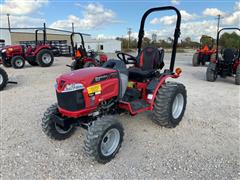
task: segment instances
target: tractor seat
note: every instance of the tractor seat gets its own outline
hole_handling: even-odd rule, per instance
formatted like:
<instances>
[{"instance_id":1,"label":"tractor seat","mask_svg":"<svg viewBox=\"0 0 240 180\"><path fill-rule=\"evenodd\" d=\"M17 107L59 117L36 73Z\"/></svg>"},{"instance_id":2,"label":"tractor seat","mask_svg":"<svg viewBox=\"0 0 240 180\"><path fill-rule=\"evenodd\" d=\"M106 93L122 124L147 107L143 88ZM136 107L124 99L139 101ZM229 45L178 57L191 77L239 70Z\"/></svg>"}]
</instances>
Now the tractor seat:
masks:
<instances>
[{"instance_id":1,"label":"tractor seat","mask_svg":"<svg viewBox=\"0 0 240 180\"><path fill-rule=\"evenodd\" d=\"M147 79L150 79L154 77L155 75L155 71L158 69L162 69L164 65L163 59L164 57L164 51L163 49L159 50L158 48L149 46L147 47L146 47L141 51L136 60L136 67L130 68L129 71L129 79L141 82Z\"/></svg>"},{"instance_id":2,"label":"tractor seat","mask_svg":"<svg viewBox=\"0 0 240 180\"><path fill-rule=\"evenodd\" d=\"M223 59L225 63L229 64L233 63L235 57L235 53L234 49L230 48L226 48L225 50L224 48L223 55Z\"/></svg>"}]
</instances>

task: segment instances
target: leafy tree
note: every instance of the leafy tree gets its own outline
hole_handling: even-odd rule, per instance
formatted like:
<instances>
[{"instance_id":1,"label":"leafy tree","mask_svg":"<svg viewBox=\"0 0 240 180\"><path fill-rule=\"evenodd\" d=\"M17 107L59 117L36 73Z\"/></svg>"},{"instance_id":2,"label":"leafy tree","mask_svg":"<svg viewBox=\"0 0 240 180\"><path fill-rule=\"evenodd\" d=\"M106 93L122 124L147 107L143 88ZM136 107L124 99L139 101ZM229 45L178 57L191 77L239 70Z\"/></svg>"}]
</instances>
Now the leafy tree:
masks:
<instances>
[{"instance_id":1,"label":"leafy tree","mask_svg":"<svg viewBox=\"0 0 240 180\"><path fill-rule=\"evenodd\" d=\"M235 32L229 33L225 32L224 35L223 33L219 40L219 45L226 48L238 48L239 50L240 46L240 35L239 35Z\"/></svg>"}]
</instances>

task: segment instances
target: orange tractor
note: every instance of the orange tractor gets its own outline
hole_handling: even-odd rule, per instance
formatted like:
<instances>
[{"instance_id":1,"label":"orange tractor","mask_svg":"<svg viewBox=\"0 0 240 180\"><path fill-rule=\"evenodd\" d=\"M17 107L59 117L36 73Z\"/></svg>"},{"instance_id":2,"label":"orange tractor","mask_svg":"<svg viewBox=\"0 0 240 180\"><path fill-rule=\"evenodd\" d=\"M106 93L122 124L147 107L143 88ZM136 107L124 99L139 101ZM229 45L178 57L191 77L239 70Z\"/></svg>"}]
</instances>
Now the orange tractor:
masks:
<instances>
[{"instance_id":1,"label":"orange tractor","mask_svg":"<svg viewBox=\"0 0 240 180\"><path fill-rule=\"evenodd\" d=\"M203 38L201 38L200 42L202 46L202 48L198 49L197 50L194 54L193 56L192 63L193 66L199 66L200 64L205 65L206 62L210 62L211 56L216 53L216 49L212 48L214 43L214 39L212 37L208 36L202 36L206 39L212 43L209 46L207 43L203 43Z\"/></svg>"}]
</instances>

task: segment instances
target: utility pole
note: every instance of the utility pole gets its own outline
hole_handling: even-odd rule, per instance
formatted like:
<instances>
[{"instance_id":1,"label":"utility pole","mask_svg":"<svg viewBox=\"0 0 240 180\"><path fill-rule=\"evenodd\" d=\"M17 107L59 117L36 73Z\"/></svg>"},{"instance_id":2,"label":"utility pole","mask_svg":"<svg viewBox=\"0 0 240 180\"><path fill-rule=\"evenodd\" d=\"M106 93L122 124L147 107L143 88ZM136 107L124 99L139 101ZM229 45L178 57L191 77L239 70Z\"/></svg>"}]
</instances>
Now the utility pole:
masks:
<instances>
[{"instance_id":1,"label":"utility pole","mask_svg":"<svg viewBox=\"0 0 240 180\"><path fill-rule=\"evenodd\" d=\"M127 32L129 37L128 44L128 49L130 49L130 42L131 38L132 28L128 28L128 32Z\"/></svg>"},{"instance_id":2,"label":"utility pole","mask_svg":"<svg viewBox=\"0 0 240 180\"><path fill-rule=\"evenodd\" d=\"M223 17L222 18L220 14L216 16L218 17L216 18L217 20L217 33L218 33L220 25L220 20L224 18Z\"/></svg>"},{"instance_id":3,"label":"utility pole","mask_svg":"<svg viewBox=\"0 0 240 180\"><path fill-rule=\"evenodd\" d=\"M72 32L74 32L74 23L72 21Z\"/></svg>"},{"instance_id":4,"label":"utility pole","mask_svg":"<svg viewBox=\"0 0 240 180\"><path fill-rule=\"evenodd\" d=\"M9 32L11 32L10 19L10 14L8 12L7 16L8 20L8 26Z\"/></svg>"}]
</instances>

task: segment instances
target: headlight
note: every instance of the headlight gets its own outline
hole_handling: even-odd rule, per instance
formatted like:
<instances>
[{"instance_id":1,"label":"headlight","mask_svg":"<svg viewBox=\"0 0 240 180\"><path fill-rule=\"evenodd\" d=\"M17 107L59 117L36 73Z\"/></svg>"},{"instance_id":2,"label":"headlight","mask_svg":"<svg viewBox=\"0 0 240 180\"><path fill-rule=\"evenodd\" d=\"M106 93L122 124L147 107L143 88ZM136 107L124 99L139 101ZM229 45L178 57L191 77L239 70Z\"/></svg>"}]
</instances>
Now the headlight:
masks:
<instances>
[{"instance_id":1,"label":"headlight","mask_svg":"<svg viewBox=\"0 0 240 180\"><path fill-rule=\"evenodd\" d=\"M9 52L13 51L13 48L7 48L8 53Z\"/></svg>"},{"instance_id":2,"label":"headlight","mask_svg":"<svg viewBox=\"0 0 240 180\"><path fill-rule=\"evenodd\" d=\"M4 49L1 51L2 53L6 52L6 49Z\"/></svg>"},{"instance_id":3,"label":"headlight","mask_svg":"<svg viewBox=\"0 0 240 180\"><path fill-rule=\"evenodd\" d=\"M69 92L79 90L84 89L84 88L83 84L79 83L75 84L67 84L62 92Z\"/></svg>"}]
</instances>

